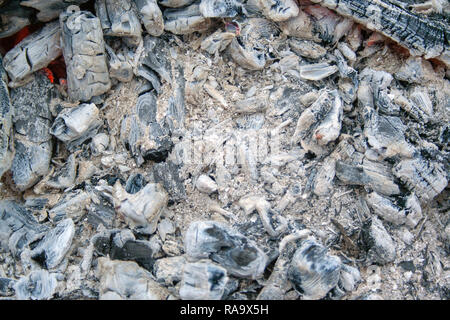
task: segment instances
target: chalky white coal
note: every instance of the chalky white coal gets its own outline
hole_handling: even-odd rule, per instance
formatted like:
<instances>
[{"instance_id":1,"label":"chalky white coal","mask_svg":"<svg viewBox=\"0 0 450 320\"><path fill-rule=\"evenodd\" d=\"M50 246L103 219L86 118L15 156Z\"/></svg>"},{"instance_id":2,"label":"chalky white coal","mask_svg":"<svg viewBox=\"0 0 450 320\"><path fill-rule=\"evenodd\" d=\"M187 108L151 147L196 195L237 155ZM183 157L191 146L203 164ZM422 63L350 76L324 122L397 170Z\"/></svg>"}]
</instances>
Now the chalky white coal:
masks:
<instances>
[{"instance_id":1,"label":"chalky white coal","mask_svg":"<svg viewBox=\"0 0 450 320\"><path fill-rule=\"evenodd\" d=\"M0 0L0 299L39 300L55 299L260 300L448 299L450 282L448 277L450 226L449 179L450 9L449 1L405 0Z\"/></svg>"}]
</instances>

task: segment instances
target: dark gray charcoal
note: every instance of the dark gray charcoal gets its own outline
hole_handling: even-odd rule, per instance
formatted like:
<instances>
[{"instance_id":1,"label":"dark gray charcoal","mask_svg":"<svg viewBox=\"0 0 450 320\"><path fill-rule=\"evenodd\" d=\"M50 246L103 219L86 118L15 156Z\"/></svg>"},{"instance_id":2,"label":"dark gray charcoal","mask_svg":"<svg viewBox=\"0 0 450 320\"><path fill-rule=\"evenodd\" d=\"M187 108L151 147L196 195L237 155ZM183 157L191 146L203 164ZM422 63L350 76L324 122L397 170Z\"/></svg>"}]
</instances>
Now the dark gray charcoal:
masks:
<instances>
[{"instance_id":1,"label":"dark gray charcoal","mask_svg":"<svg viewBox=\"0 0 450 320\"><path fill-rule=\"evenodd\" d=\"M219 18L234 17L242 11L242 5L241 1L237 0L230 0L226 1L218 0L201 0L200 7L200 11L203 16L209 18Z\"/></svg>"},{"instance_id":2,"label":"dark gray charcoal","mask_svg":"<svg viewBox=\"0 0 450 320\"><path fill-rule=\"evenodd\" d=\"M394 176L392 175L390 166L386 163L375 162L365 159L359 164L353 164L338 160L335 167L336 173L336 177L345 184L354 185L366 186L374 190L379 193L386 195L392 195L399 194L400 190L398 186L394 181Z\"/></svg>"},{"instance_id":3,"label":"dark gray charcoal","mask_svg":"<svg viewBox=\"0 0 450 320\"><path fill-rule=\"evenodd\" d=\"M145 179L141 174L137 173L138 174L131 174L126 183L125 190L130 194L134 194L136 193L144 187L147 183ZM156 181L159 182L161 181Z\"/></svg>"},{"instance_id":4,"label":"dark gray charcoal","mask_svg":"<svg viewBox=\"0 0 450 320\"><path fill-rule=\"evenodd\" d=\"M291 140L294 145L300 142L303 148L319 156L331 151L328 144L334 141L339 137L342 124L343 106L342 100L337 90L329 91L324 89L316 100L308 109L304 110L298 120L295 132Z\"/></svg>"},{"instance_id":5,"label":"dark gray charcoal","mask_svg":"<svg viewBox=\"0 0 450 320\"><path fill-rule=\"evenodd\" d=\"M198 2L185 7L177 9L168 9L164 10L163 14L164 18L164 29L175 34L187 34L195 32L199 32L207 30L211 25L210 19L206 18L201 14Z\"/></svg>"},{"instance_id":6,"label":"dark gray charcoal","mask_svg":"<svg viewBox=\"0 0 450 320\"><path fill-rule=\"evenodd\" d=\"M103 35L99 19L91 13L86 11L78 11L70 6L65 13L60 14L61 32L61 38L64 58L67 68L67 78L68 92L69 96L72 100L87 101L94 97L102 94L109 90L111 86L107 65Z\"/></svg>"},{"instance_id":7,"label":"dark gray charcoal","mask_svg":"<svg viewBox=\"0 0 450 320\"><path fill-rule=\"evenodd\" d=\"M143 240L136 240L133 234L130 230L125 229L123 230L112 230L103 232L94 236L91 241L93 244L96 252L104 256L108 256L114 260L135 261L140 266L147 270L152 271L154 262L153 253L150 242Z\"/></svg>"},{"instance_id":8,"label":"dark gray charcoal","mask_svg":"<svg viewBox=\"0 0 450 320\"><path fill-rule=\"evenodd\" d=\"M320 299L325 297L327 293L331 290L338 284L342 264L338 257L327 254L327 249L313 240L308 239L302 242L300 247L296 251L292 259L288 272L288 278L293 285L296 291L310 299Z\"/></svg>"},{"instance_id":9,"label":"dark gray charcoal","mask_svg":"<svg viewBox=\"0 0 450 320\"><path fill-rule=\"evenodd\" d=\"M208 258L225 268L230 274L238 277L256 279L260 277L265 269L268 258L264 252L252 241L236 231L225 225L214 221L198 221L191 224L186 232L184 240L187 255L194 259Z\"/></svg>"},{"instance_id":10,"label":"dark gray charcoal","mask_svg":"<svg viewBox=\"0 0 450 320\"><path fill-rule=\"evenodd\" d=\"M87 217L89 223L96 229L101 223L105 227L109 229L113 227L115 216L115 211L113 207L108 205L96 204L94 203L90 206Z\"/></svg>"},{"instance_id":11,"label":"dark gray charcoal","mask_svg":"<svg viewBox=\"0 0 450 320\"><path fill-rule=\"evenodd\" d=\"M73 5L77 5L84 4L90 0L29 0L25 1L21 1L20 5L25 7L34 8L40 12L36 14L39 21L47 22L52 20L58 17L61 12L65 10L68 6Z\"/></svg>"},{"instance_id":12,"label":"dark gray charcoal","mask_svg":"<svg viewBox=\"0 0 450 320\"><path fill-rule=\"evenodd\" d=\"M0 297L5 297L10 296L14 294L14 286L16 282L16 280L7 278L0 278Z\"/></svg>"},{"instance_id":13,"label":"dark gray charcoal","mask_svg":"<svg viewBox=\"0 0 450 320\"><path fill-rule=\"evenodd\" d=\"M177 63L175 67L177 71L177 76L174 82L172 83L173 87L172 95L169 98L167 111L165 115L165 120L171 132L175 135L179 133L182 134L184 127L184 125L186 114L185 89L186 83L184 76L184 71L183 67L181 63Z\"/></svg>"},{"instance_id":14,"label":"dark gray charcoal","mask_svg":"<svg viewBox=\"0 0 450 320\"><path fill-rule=\"evenodd\" d=\"M75 232L75 226L73 221L69 218L62 221L56 225L56 227L50 230L31 252L32 259L38 262L43 267L47 269L52 269L58 266L64 258L70 248Z\"/></svg>"},{"instance_id":15,"label":"dark gray charcoal","mask_svg":"<svg viewBox=\"0 0 450 320\"><path fill-rule=\"evenodd\" d=\"M11 170L13 174L13 179L16 186L19 190L25 190L33 185L43 176L48 173L52 151L53 143L49 131L52 117L49 108L52 99L58 97L58 91L50 82L48 78L42 74L36 74L35 78L29 83L22 87L11 90L10 95L14 112L15 146L16 151Z\"/></svg>"},{"instance_id":16,"label":"dark gray charcoal","mask_svg":"<svg viewBox=\"0 0 450 320\"><path fill-rule=\"evenodd\" d=\"M379 32L397 42L409 50L411 54L419 56L424 55L427 59L441 56L444 52L449 50L448 40L450 36L448 26L445 21L438 21L429 19L424 16L415 14L402 7L398 6L387 0L369 0L365 1L357 0L329 1L319 0L313 0L314 3L319 3L324 6L331 9L344 16L350 18L372 30Z\"/></svg>"},{"instance_id":17,"label":"dark gray charcoal","mask_svg":"<svg viewBox=\"0 0 450 320\"><path fill-rule=\"evenodd\" d=\"M420 158L403 160L393 167L393 171L394 175L406 184L407 188L415 193L419 199L421 203L426 204L432 200L445 189L448 183L447 174L444 168L440 163Z\"/></svg>"},{"instance_id":18,"label":"dark gray charcoal","mask_svg":"<svg viewBox=\"0 0 450 320\"><path fill-rule=\"evenodd\" d=\"M22 7L20 4L21 0L10 0L5 4L1 7L0 14L0 38L8 37L13 35L19 31L23 28L31 23L33 13L33 9Z\"/></svg>"},{"instance_id":19,"label":"dark gray charcoal","mask_svg":"<svg viewBox=\"0 0 450 320\"><path fill-rule=\"evenodd\" d=\"M44 225L38 224L31 211L27 210L24 206L15 201L5 200L0 201L0 248L4 251L10 251L15 256L19 256L22 250L31 243L42 237L42 235L49 229Z\"/></svg>"},{"instance_id":20,"label":"dark gray charcoal","mask_svg":"<svg viewBox=\"0 0 450 320\"><path fill-rule=\"evenodd\" d=\"M196 1L197 0L159 0L158 3L166 7L170 7L174 8L179 7L183 7L188 5Z\"/></svg>"},{"instance_id":21,"label":"dark gray charcoal","mask_svg":"<svg viewBox=\"0 0 450 320\"><path fill-rule=\"evenodd\" d=\"M152 169L155 181L156 182L162 183L165 189L169 194L170 199L174 201L179 201L186 198L186 192L184 182L180 177L179 166L175 164L172 161L168 160L167 161L160 163L154 165Z\"/></svg>"},{"instance_id":22,"label":"dark gray charcoal","mask_svg":"<svg viewBox=\"0 0 450 320\"><path fill-rule=\"evenodd\" d=\"M73 108L64 109L56 118L49 132L65 143L69 151L73 151L78 146L88 139L93 137L97 132L102 123L99 116L99 110L94 103L82 104Z\"/></svg>"},{"instance_id":23,"label":"dark gray charcoal","mask_svg":"<svg viewBox=\"0 0 450 320\"><path fill-rule=\"evenodd\" d=\"M14 287L16 294L17 300L47 300L53 297L56 289L57 283L56 275L45 270L37 270L32 272L26 276L19 279L16 283Z\"/></svg>"},{"instance_id":24,"label":"dark gray charcoal","mask_svg":"<svg viewBox=\"0 0 450 320\"><path fill-rule=\"evenodd\" d=\"M156 0L134 0L134 4L135 3L138 10L138 15L146 30L150 35L155 36L160 36L164 31L164 22L161 10L157 4Z\"/></svg>"},{"instance_id":25,"label":"dark gray charcoal","mask_svg":"<svg viewBox=\"0 0 450 320\"><path fill-rule=\"evenodd\" d=\"M0 130L0 179L4 173L10 169L14 155L14 144L13 140L14 138L12 117L13 115L13 110L6 81L6 74L2 63L4 63L0 54L0 126L3 130Z\"/></svg>"},{"instance_id":26,"label":"dark gray charcoal","mask_svg":"<svg viewBox=\"0 0 450 320\"><path fill-rule=\"evenodd\" d=\"M62 50L60 44L60 40L61 30L58 22L53 22L47 24L40 30L28 36L5 55L3 63L8 74L12 81L19 83L35 71L48 66L48 64L54 60L62 54Z\"/></svg>"},{"instance_id":27,"label":"dark gray charcoal","mask_svg":"<svg viewBox=\"0 0 450 320\"><path fill-rule=\"evenodd\" d=\"M362 228L362 240L366 248L367 252L367 259L369 263L387 264L395 260L396 256L396 246L394 241L384 227L381 221L377 218L373 217L364 224Z\"/></svg>"},{"instance_id":28,"label":"dark gray charcoal","mask_svg":"<svg viewBox=\"0 0 450 320\"><path fill-rule=\"evenodd\" d=\"M100 21L104 35L109 36L134 37L133 42L138 43L142 32L141 25L136 13L131 4L131 0L96 0L95 3L96 14Z\"/></svg>"},{"instance_id":29,"label":"dark gray charcoal","mask_svg":"<svg viewBox=\"0 0 450 320\"><path fill-rule=\"evenodd\" d=\"M135 159L139 166L146 160L158 162L164 161L167 157L173 146L173 144L170 138L169 131L164 125L157 122L156 117L157 107L155 95L150 92L139 96L138 101L133 114L123 119L121 133L121 138Z\"/></svg>"},{"instance_id":30,"label":"dark gray charcoal","mask_svg":"<svg viewBox=\"0 0 450 320\"><path fill-rule=\"evenodd\" d=\"M45 185L48 187L58 189L65 189L70 187L74 185L75 180L76 176L77 165L74 154L70 154L65 164L56 170L52 177L45 181Z\"/></svg>"},{"instance_id":31,"label":"dark gray charcoal","mask_svg":"<svg viewBox=\"0 0 450 320\"><path fill-rule=\"evenodd\" d=\"M158 74L162 82L172 82L172 74L170 60L169 46L167 42L159 38L150 36L146 36L144 39L144 43L145 53L140 59L139 64L151 69Z\"/></svg>"},{"instance_id":32,"label":"dark gray charcoal","mask_svg":"<svg viewBox=\"0 0 450 320\"><path fill-rule=\"evenodd\" d=\"M118 80L124 82L130 82L134 75L132 66L130 62L125 60L124 55L117 55L112 48L105 44L105 49L108 57L108 61L110 77Z\"/></svg>"},{"instance_id":33,"label":"dark gray charcoal","mask_svg":"<svg viewBox=\"0 0 450 320\"><path fill-rule=\"evenodd\" d=\"M181 300L220 300L224 293L225 287L228 281L227 273L226 269L211 263L205 263L202 262L198 263L189 263L184 266L183 276L179 292Z\"/></svg>"},{"instance_id":34,"label":"dark gray charcoal","mask_svg":"<svg viewBox=\"0 0 450 320\"><path fill-rule=\"evenodd\" d=\"M124 299L135 300L166 300L169 296L169 292L155 281L151 273L140 267L135 262L129 261L110 260L109 258L99 257L96 272L96 277L100 280L99 289L100 293L99 300L120 300Z\"/></svg>"},{"instance_id":35,"label":"dark gray charcoal","mask_svg":"<svg viewBox=\"0 0 450 320\"><path fill-rule=\"evenodd\" d=\"M364 134L367 140L367 143L371 151L374 152L379 160L396 156L405 157L412 157L415 150L405 139L404 132L406 128L399 117L383 116L379 115L375 110L367 106L364 110Z\"/></svg>"}]
</instances>

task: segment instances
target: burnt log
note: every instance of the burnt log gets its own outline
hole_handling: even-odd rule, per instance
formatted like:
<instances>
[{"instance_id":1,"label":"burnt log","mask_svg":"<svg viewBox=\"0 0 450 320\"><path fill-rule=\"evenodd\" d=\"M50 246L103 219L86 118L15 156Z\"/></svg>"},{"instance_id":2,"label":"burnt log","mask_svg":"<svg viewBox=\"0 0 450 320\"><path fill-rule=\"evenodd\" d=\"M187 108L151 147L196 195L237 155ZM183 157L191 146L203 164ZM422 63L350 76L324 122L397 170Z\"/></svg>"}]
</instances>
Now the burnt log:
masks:
<instances>
[{"instance_id":1,"label":"burnt log","mask_svg":"<svg viewBox=\"0 0 450 320\"><path fill-rule=\"evenodd\" d=\"M107 66L104 40L100 20L91 13L86 11L78 11L77 8L69 7L68 10L60 15L61 31L61 36L63 47L63 53L67 68L67 81L69 97L73 100L87 101L94 97L102 94L110 89L111 83Z\"/></svg>"},{"instance_id":2,"label":"burnt log","mask_svg":"<svg viewBox=\"0 0 450 320\"><path fill-rule=\"evenodd\" d=\"M449 46L450 34L450 30L447 23L443 21L432 20L420 15L415 14L387 0L312 0L312 2L320 4L335 11L341 15L348 17L365 26L371 30L376 31L393 40L408 49L413 56L424 56L426 59L438 57L449 66L450 64L450 50Z\"/></svg>"}]
</instances>

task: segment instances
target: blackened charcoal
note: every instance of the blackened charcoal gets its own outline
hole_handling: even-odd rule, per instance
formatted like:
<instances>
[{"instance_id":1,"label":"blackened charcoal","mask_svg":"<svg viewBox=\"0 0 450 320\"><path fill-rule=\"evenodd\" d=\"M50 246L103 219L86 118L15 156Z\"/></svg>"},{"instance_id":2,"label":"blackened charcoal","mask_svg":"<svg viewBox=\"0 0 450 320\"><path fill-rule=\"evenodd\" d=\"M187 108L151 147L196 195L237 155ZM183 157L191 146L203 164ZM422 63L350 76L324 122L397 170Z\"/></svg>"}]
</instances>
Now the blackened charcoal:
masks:
<instances>
[{"instance_id":1,"label":"blackened charcoal","mask_svg":"<svg viewBox=\"0 0 450 320\"><path fill-rule=\"evenodd\" d=\"M406 184L407 188L415 193L423 205L424 204L432 200L445 189L448 183L447 176L443 166L440 163L420 158L416 158L412 159L403 160L393 167L393 174Z\"/></svg>"},{"instance_id":2,"label":"blackened charcoal","mask_svg":"<svg viewBox=\"0 0 450 320\"><path fill-rule=\"evenodd\" d=\"M362 240L366 248L367 252L367 258L369 262L381 264L386 264L391 262L395 260L396 256L396 246L394 241L386 230L381 221L377 218L373 217L364 224L362 230Z\"/></svg>"},{"instance_id":3,"label":"blackened charcoal","mask_svg":"<svg viewBox=\"0 0 450 320\"><path fill-rule=\"evenodd\" d=\"M58 93L56 89L43 74L38 74L31 82L24 86L11 90L10 94L14 112L15 146L16 151L11 170L12 170L14 183L19 190L23 190L27 189L33 185L43 176L48 173L53 146L53 143L49 131L52 117L49 108L52 99L58 97Z\"/></svg>"},{"instance_id":4,"label":"blackened charcoal","mask_svg":"<svg viewBox=\"0 0 450 320\"><path fill-rule=\"evenodd\" d=\"M51 269L56 268L64 258L70 248L75 232L75 226L72 219L66 219L56 225L56 227L50 230L31 252L31 257L40 263L44 268Z\"/></svg>"},{"instance_id":5,"label":"blackened charcoal","mask_svg":"<svg viewBox=\"0 0 450 320\"><path fill-rule=\"evenodd\" d=\"M122 141L129 147L129 150L139 166L146 160L157 162L162 162L167 158L169 153L173 148L173 144L170 138L170 133L164 124L156 122L156 115L157 109L156 98L153 93L149 92L139 96L138 101L133 113L129 116L124 118L122 122L121 137Z\"/></svg>"},{"instance_id":6,"label":"blackened charcoal","mask_svg":"<svg viewBox=\"0 0 450 320\"><path fill-rule=\"evenodd\" d=\"M386 0L376 1L373 0L367 1L354 0L334 1L313 0L314 3L318 3L331 9L346 17L350 18L372 30L376 31L392 39L408 49L412 55L420 56L424 55L426 59L441 56L444 52L449 50L448 39L449 35L448 28L445 22L433 20L415 14Z\"/></svg>"},{"instance_id":7,"label":"blackened charcoal","mask_svg":"<svg viewBox=\"0 0 450 320\"><path fill-rule=\"evenodd\" d=\"M101 223L105 227L109 229L113 227L113 224L115 216L115 209L111 206L99 204L92 204L89 210L87 217L89 223L96 229Z\"/></svg>"},{"instance_id":8,"label":"blackened charcoal","mask_svg":"<svg viewBox=\"0 0 450 320\"><path fill-rule=\"evenodd\" d=\"M140 266L147 270L152 271L154 262L153 255L153 251L149 242L144 240L136 240L133 234L130 230L125 229L123 230L114 230L106 231L96 235L92 238L92 242L96 251L103 256L108 256L114 260L135 261Z\"/></svg>"},{"instance_id":9,"label":"blackened charcoal","mask_svg":"<svg viewBox=\"0 0 450 320\"><path fill-rule=\"evenodd\" d=\"M337 285L339 280L341 267L341 262L338 257L327 254L327 249L313 240L308 239L302 242L300 247L296 251L292 259L288 272L288 278L296 290L310 299L322 299L332 289Z\"/></svg>"},{"instance_id":10,"label":"blackened charcoal","mask_svg":"<svg viewBox=\"0 0 450 320\"><path fill-rule=\"evenodd\" d=\"M261 276L265 269L268 258L265 253L250 240L241 234L225 225L212 221L199 221L191 224L188 229L185 235L185 247L187 255L195 259L209 258L223 267L232 275L239 277L255 279Z\"/></svg>"},{"instance_id":11,"label":"blackened charcoal","mask_svg":"<svg viewBox=\"0 0 450 320\"><path fill-rule=\"evenodd\" d=\"M155 181L156 182L162 183L165 189L169 194L170 199L174 201L178 201L186 198L186 192L183 180L181 179L179 171L180 169L178 165L169 160L165 162L160 163L153 165L153 173Z\"/></svg>"},{"instance_id":12,"label":"blackened charcoal","mask_svg":"<svg viewBox=\"0 0 450 320\"><path fill-rule=\"evenodd\" d=\"M77 5L84 4L90 0L28 0L26 1L21 1L20 4L22 6L32 8L38 10L37 17L39 21L47 22L52 20L58 17L62 11L64 11L68 6L73 5Z\"/></svg>"},{"instance_id":13,"label":"blackened charcoal","mask_svg":"<svg viewBox=\"0 0 450 320\"><path fill-rule=\"evenodd\" d=\"M130 175L126 183L125 190L130 194L134 194L136 193L144 187L147 183L145 179L141 174L137 173L137 174ZM159 182L161 181L156 181Z\"/></svg>"},{"instance_id":14,"label":"blackened charcoal","mask_svg":"<svg viewBox=\"0 0 450 320\"><path fill-rule=\"evenodd\" d=\"M40 225L33 216L32 212L28 210L21 204L15 201L5 200L0 201L0 248L4 251L10 251L14 256L18 256L23 249L31 243L42 237L43 235L48 229L45 225Z\"/></svg>"},{"instance_id":15,"label":"blackened charcoal","mask_svg":"<svg viewBox=\"0 0 450 320\"><path fill-rule=\"evenodd\" d=\"M0 297L10 296L14 294L14 285L16 282L16 280L7 278L0 278Z\"/></svg>"},{"instance_id":16,"label":"blackened charcoal","mask_svg":"<svg viewBox=\"0 0 450 320\"><path fill-rule=\"evenodd\" d=\"M12 117L13 115L13 109L9 95L7 84L5 81L7 76L3 67L3 60L0 54L0 126L3 130L0 130L0 179L6 171L10 169L14 155L14 146L13 140L14 138Z\"/></svg>"},{"instance_id":17,"label":"blackened charcoal","mask_svg":"<svg viewBox=\"0 0 450 320\"><path fill-rule=\"evenodd\" d=\"M0 16L0 38L3 38L11 36L18 32L23 28L31 24L33 14L33 10L29 8L24 7L20 5L21 0L10 0L5 4L1 7Z\"/></svg>"}]
</instances>

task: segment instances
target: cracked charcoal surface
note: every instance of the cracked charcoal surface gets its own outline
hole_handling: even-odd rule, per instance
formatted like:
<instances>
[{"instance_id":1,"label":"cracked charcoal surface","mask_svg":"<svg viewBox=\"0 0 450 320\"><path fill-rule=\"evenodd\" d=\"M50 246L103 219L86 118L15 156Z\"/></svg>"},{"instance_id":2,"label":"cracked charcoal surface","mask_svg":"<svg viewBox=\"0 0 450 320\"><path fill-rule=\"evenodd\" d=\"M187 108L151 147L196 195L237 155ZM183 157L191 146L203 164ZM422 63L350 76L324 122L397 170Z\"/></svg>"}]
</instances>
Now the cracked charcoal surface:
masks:
<instances>
[{"instance_id":1,"label":"cracked charcoal surface","mask_svg":"<svg viewBox=\"0 0 450 320\"><path fill-rule=\"evenodd\" d=\"M449 80L448 27L450 5L442 1L378 0L320 1L276 0L221 1L207 0L27 0L0 0L0 189L0 299L117 299L328 300L382 299L409 300L447 300L450 284L448 275L450 227L448 179L450 175L448 138L450 84ZM33 32L23 39L8 38L27 24ZM64 59L67 79L56 69Z\"/></svg>"}]
</instances>

